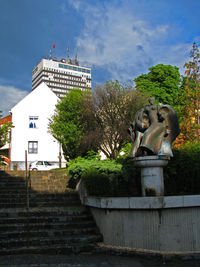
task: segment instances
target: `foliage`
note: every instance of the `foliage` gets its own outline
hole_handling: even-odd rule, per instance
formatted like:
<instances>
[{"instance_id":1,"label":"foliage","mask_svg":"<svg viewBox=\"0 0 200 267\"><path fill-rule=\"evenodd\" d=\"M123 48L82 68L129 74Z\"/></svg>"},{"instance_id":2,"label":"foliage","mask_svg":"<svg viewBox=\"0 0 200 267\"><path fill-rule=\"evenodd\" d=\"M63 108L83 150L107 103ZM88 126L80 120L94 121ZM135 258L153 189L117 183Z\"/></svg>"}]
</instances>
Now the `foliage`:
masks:
<instances>
[{"instance_id":1,"label":"foliage","mask_svg":"<svg viewBox=\"0 0 200 267\"><path fill-rule=\"evenodd\" d=\"M141 196L141 189L140 168L135 168L131 158L126 157L124 158L119 158L116 160L87 160L83 158L79 158L69 164L68 174L75 179L84 179L89 195L98 196L111 196L115 197L120 196ZM177 195L200 194L200 181L199 177L200 169L200 142L188 142L179 148L173 149L174 158L173 156L164 170L165 195Z\"/></svg>"},{"instance_id":2,"label":"foliage","mask_svg":"<svg viewBox=\"0 0 200 267\"><path fill-rule=\"evenodd\" d=\"M188 141L195 141L197 138L200 139L200 82L200 52L195 42L190 53L191 61L190 61L184 65L186 69L185 73L188 77L184 79L184 91L179 101L185 104L181 106L181 110L183 115L183 119L180 125L181 130L181 134L175 143L180 146Z\"/></svg>"},{"instance_id":3,"label":"foliage","mask_svg":"<svg viewBox=\"0 0 200 267\"><path fill-rule=\"evenodd\" d=\"M109 178L109 176L104 173L99 172L97 169L93 168L90 168L83 172L82 177L83 180L87 189L87 191L89 195L102 196L110 196L111 194L111 186Z\"/></svg>"},{"instance_id":4,"label":"foliage","mask_svg":"<svg viewBox=\"0 0 200 267\"><path fill-rule=\"evenodd\" d=\"M179 96L181 93L182 89L180 86L181 79L179 71L179 69L175 66L159 64L158 65L150 67L149 69L149 73L147 74L142 74L136 78L134 80L136 84L136 89L141 91L146 94L152 97L155 97L156 101L160 102L161 103L168 104L177 109L179 104L178 99L179 101Z\"/></svg>"},{"instance_id":5,"label":"foliage","mask_svg":"<svg viewBox=\"0 0 200 267\"><path fill-rule=\"evenodd\" d=\"M95 138L99 140L98 145L99 150L103 152L108 158L112 159L116 159L118 153L126 141L128 143L129 137L127 131L131 122L132 121L137 110L141 108L147 100L141 93L134 90L132 85L123 85L116 81L115 82L109 81L104 85L100 85L96 86L93 96L95 118L96 122L94 133Z\"/></svg>"},{"instance_id":6,"label":"foliage","mask_svg":"<svg viewBox=\"0 0 200 267\"><path fill-rule=\"evenodd\" d=\"M56 113L52 118L49 125L49 129L52 134L62 145L63 151L66 158L68 157L72 159L80 155L84 155L87 151L92 149L93 147L92 143L84 141L88 138L87 132L90 127L89 122L93 121L92 120L91 105L91 93L87 91L83 91L75 89L69 92L56 106Z\"/></svg>"},{"instance_id":7,"label":"foliage","mask_svg":"<svg viewBox=\"0 0 200 267\"><path fill-rule=\"evenodd\" d=\"M140 177L140 171L137 169L135 169L131 159L119 159L115 161L113 160L106 160L102 161L98 160L88 160L79 158L70 164L68 170L68 174L74 179L84 179L87 190L90 195L101 196L140 196L140 184L138 180ZM102 182L100 181L102 177Z\"/></svg>"},{"instance_id":8,"label":"foliage","mask_svg":"<svg viewBox=\"0 0 200 267\"><path fill-rule=\"evenodd\" d=\"M90 160L82 158L78 158L73 162L70 163L68 169L68 175L69 175L75 179L79 179L82 177L82 173L89 169L95 169L99 171L104 174L109 175L114 175L118 176L121 175L121 164L116 163L115 161L107 160L102 161L100 160Z\"/></svg>"},{"instance_id":9,"label":"foliage","mask_svg":"<svg viewBox=\"0 0 200 267\"><path fill-rule=\"evenodd\" d=\"M84 158L84 159L91 160L100 160L101 156L96 152L92 150L87 152L85 157Z\"/></svg>"},{"instance_id":10,"label":"foliage","mask_svg":"<svg viewBox=\"0 0 200 267\"><path fill-rule=\"evenodd\" d=\"M169 162L168 166L164 168L165 185L165 194L168 195L194 194L200 194L200 178L199 180L200 174L200 142L187 142L182 146L178 148L173 150L174 156Z\"/></svg>"},{"instance_id":11,"label":"foliage","mask_svg":"<svg viewBox=\"0 0 200 267\"><path fill-rule=\"evenodd\" d=\"M141 108L146 101L146 98L140 92L136 92L131 85L121 85L118 81L112 82L107 82L105 85L99 85L95 88L94 93L81 91L76 89L72 90L60 101L56 107L56 113L52 118L49 127L51 133L61 144L66 158L74 159L78 156L85 156L87 152L91 150L98 151L102 151L108 158L115 159L118 152L129 139L127 130L137 110Z\"/></svg>"},{"instance_id":12,"label":"foliage","mask_svg":"<svg viewBox=\"0 0 200 267\"><path fill-rule=\"evenodd\" d=\"M10 130L13 126L11 122L7 122L9 123L6 123L0 126L0 147L3 147L8 141L9 143L9 132ZM0 120L2 116L2 114L1 116L2 111L0 111Z\"/></svg>"},{"instance_id":13,"label":"foliage","mask_svg":"<svg viewBox=\"0 0 200 267\"><path fill-rule=\"evenodd\" d=\"M133 144L129 142L125 144L121 149L118 154L118 158L117 156L118 160L120 158L124 159L128 157L129 155Z\"/></svg>"}]
</instances>

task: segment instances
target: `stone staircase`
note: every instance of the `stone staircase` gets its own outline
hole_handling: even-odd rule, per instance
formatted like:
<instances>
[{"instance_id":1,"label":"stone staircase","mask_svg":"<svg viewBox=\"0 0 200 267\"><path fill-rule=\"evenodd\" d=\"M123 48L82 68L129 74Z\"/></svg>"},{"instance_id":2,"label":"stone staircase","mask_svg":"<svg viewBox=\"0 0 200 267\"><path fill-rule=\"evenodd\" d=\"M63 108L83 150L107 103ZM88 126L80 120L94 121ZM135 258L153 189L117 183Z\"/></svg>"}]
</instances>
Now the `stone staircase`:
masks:
<instances>
[{"instance_id":1,"label":"stone staircase","mask_svg":"<svg viewBox=\"0 0 200 267\"><path fill-rule=\"evenodd\" d=\"M96 246L96 242L102 241L102 237L99 232L93 219L87 208L81 205L79 198L78 193L72 190L67 189L66 184L62 185L56 179L51 177L47 179L48 176L41 176L37 172L37 178L32 179L32 183L40 185L40 191L33 190L31 184L28 188L29 193L27 198L27 190L25 176L12 176L6 172L0 171L0 255L34 253L46 253L51 254L88 252L94 250ZM48 192L46 188L51 188ZM27 202L30 204L28 209ZM44 179L41 177L47 177Z\"/></svg>"}]
</instances>

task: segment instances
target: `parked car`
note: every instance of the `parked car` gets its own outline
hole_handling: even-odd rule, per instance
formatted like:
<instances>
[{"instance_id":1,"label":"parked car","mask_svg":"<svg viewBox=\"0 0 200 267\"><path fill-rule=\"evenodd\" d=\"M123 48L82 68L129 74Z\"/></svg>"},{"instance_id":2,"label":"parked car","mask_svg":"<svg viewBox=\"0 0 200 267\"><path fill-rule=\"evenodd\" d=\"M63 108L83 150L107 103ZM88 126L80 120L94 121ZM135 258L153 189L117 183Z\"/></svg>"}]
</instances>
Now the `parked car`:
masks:
<instances>
[{"instance_id":1,"label":"parked car","mask_svg":"<svg viewBox=\"0 0 200 267\"><path fill-rule=\"evenodd\" d=\"M32 162L29 166L29 170L36 171L42 171L49 170L53 169L58 168L58 165L52 164L47 161L36 161Z\"/></svg>"}]
</instances>

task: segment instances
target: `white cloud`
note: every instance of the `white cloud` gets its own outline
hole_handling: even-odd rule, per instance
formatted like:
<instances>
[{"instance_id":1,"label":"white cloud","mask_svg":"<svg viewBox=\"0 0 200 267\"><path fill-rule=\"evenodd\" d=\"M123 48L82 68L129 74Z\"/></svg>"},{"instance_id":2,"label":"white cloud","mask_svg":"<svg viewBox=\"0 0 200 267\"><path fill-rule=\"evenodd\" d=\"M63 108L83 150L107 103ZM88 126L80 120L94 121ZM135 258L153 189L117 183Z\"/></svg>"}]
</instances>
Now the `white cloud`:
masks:
<instances>
[{"instance_id":1,"label":"white cloud","mask_svg":"<svg viewBox=\"0 0 200 267\"><path fill-rule=\"evenodd\" d=\"M9 112L11 109L13 107L22 99L28 94L28 92L24 90L21 90L17 88L10 86L1 86L0 84L0 110L3 112L2 115L5 116L9 115Z\"/></svg>"},{"instance_id":2,"label":"white cloud","mask_svg":"<svg viewBox=\"0 0 200 267\"><path fill-rule=\"evenodd\" d=\"M179 67L180 72L183 76L185 71L184 66L184 64L190 60L189 55L190 51L192 47L191 44L187 43L181 43L171 46L162 46L159 52L159 47L158 50L158 54L160 58L156 57L156 62L158 63L169 64Z\"/></svg>"},{"instance_id":3,"label":"white cloud","mask_svg":"<svg viewBox=\"0 0 200 267\"><path fill-rule=\"evenodd\" d=\"M186 60L186 55L191 48L191 44L167 44L172 27L170 24L159 24L159 23L152 25L148 19L140 18L139 14L134 14L134 7L132 6L129 10L123 6L116 6L108 4L93 6L80 3L80 1L73 1L73 7L82 14L85 20L85 24L84 29L80 36L76 39L80 60L86 65L94 66L104 68L110 73L111 79L117 79L121 81L125 81L133 78L142 73L147 72L149 67L159 63L175 65L181 68Z\"/></svg>"},{"instance_id":4,"label":"white cloud","mask_svg":"<svg viewBox=\"0 0 200 267\"><path fill-rule=\"evenodd\" d=\"M81 5L81 2L78 0L69 0L69 2L76 10L80 10L79 9Z\"/></svg>"}]
</instances>

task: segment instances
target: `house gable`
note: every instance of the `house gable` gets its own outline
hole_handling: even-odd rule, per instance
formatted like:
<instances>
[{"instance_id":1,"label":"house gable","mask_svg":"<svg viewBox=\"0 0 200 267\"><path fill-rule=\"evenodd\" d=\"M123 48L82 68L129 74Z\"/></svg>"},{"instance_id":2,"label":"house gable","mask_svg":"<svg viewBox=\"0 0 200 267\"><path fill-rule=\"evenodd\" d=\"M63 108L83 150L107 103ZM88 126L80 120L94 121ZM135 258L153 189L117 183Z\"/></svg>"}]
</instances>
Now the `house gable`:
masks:
<instances>
[{"instance_id":1,"label":"house gable","mask_svg":"<svg viewBox=\"0 0 200 267\"><path fill-rule=\"evenodd\" d=\"M28 161L31 162L37 160L44 160L54 162L58 162L59 150L59 145L58 143L49 132L48 127L50 119L55 113L56 104L58 103L59 99L49 88L46 84L43 83L36 88L36 89L32 91L26 96L16 105L11 109L12 116L12 120L14 127L12 130L11 141L11 162L20 165L24 160L25 151L29 152L28 153Z\"/></svg>"}]
</instances>

